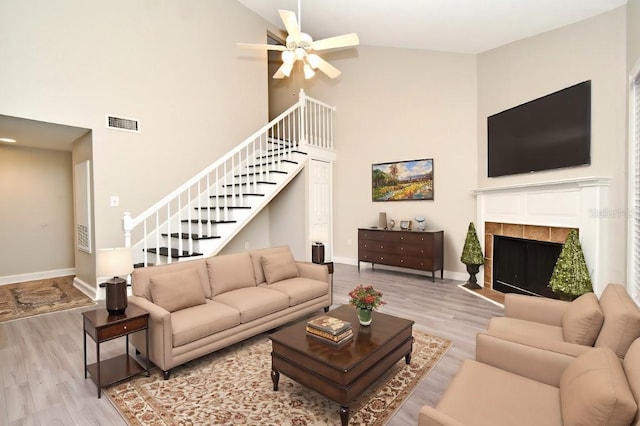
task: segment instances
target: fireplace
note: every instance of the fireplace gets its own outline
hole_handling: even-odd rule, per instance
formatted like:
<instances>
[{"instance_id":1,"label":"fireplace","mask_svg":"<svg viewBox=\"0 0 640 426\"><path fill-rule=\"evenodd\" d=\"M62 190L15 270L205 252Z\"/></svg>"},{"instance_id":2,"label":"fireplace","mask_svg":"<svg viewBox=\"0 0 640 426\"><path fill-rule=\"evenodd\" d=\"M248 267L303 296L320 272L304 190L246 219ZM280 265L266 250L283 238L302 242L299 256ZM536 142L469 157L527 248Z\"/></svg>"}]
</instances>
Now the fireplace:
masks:
<instances>
[{"instance_id":1,"label":"fireplace","mask_svg":"<svg viewBox=\"0 0 640 426\"><path fill-rule=\"evenodd\" d=\"M485 253L484 280L481 280L485 288L491 288L493 283L494 236L498 236L551 243L563 244L570 229L578 229L582 247L591 276L595 293L599 296L607 282L603 254L606 249L606 222L601 219L598 214L607 204L607 190L610 178L587 177L566 180L524 184L510 186L478 189L474 191L477 197L477 215L476 228Z\"/></svg>"},{"instance_id":2,"label":"fireplace","mask_svg":"<svg viewBox=\"0 0 640 426\"><path fill-rule=\"evenodd\" d=\"M562 244L556 243L500 236L494 236L493 245L493 258L492 269L493 273L492 284L492 289L504 293L515 293L553 298L557 298L556 294L548 287L555 265L562 249Z\"/></svg>"}]
</instances>

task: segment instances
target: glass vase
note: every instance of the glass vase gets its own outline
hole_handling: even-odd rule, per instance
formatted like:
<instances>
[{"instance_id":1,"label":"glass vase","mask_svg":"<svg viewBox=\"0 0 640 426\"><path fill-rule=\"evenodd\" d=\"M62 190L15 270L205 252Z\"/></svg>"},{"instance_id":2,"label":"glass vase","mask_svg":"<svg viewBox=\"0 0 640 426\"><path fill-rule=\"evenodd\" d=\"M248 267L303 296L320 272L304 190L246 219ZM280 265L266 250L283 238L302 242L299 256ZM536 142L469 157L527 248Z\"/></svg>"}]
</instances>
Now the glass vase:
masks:
<instances>
[{"instance_id":1,"label":"glass vase","mask_svg":"<svg viewBox=\"0 0 640 426\"><path fill-rule=\"evenodd\" d=\"M360 325L366 326L370 325L372 321L372 311L371 309L361 308L357 308L357 313Z\"/></svg>"}]
</instances>

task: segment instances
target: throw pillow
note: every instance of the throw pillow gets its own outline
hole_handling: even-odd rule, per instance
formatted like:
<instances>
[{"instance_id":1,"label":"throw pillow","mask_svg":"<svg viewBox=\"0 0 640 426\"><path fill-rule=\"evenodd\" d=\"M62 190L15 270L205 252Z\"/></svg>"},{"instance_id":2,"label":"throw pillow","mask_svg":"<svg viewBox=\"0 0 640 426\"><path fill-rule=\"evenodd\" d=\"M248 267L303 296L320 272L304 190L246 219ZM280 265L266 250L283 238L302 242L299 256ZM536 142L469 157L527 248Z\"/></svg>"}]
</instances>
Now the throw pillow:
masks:
<instances>
[{"instance_id":1,"label":"throw pillow","mask_svg":"<svg viewBox=\"0 0 640 426\"><path fill-rule=\"evenodd\" d=\"M198 272L194 268L189 270L163 274L152 276L150 280L150 290L153 303L171 312L206 303L204 291L201 284Z\"/></svg>"},{"instance_id":2,"label":"throw pillow","mask_svg":"<svg viewBox=\"0 0 640 426\"><path fill-rule=\"evenodd\" d=\"M569 304L562 318L562 325L563 337L566 342L589 346L593 346L602 326L604 320L604 316L599 304L597 297L594 293L586 293L577 298Z\"/></svg>"},{"instance_id":3,"label":"throw pillow","mask_svg":"<svg viewBox=\"0 0 640 426\"><path fill-rule=\"evenodd\" d=\"M291 253L287 251L282 253L266 255L262 256L261 261L265 278L268 284L271 284L286 279L298 277L299 273L296 263Z\"/></svg>"},{"instance_id":4,"label":"throw pillow","mask_svg":"<svg viewBox=\"0 0 640 426\"><path fill-rule=\"evenodd\" d=\"M628 349L635 339L640 337L640 310L628 293L625 287L619 284L609 283L600 296L599 302L605 318L600 334L599 334L594 346L599 347L608 347L614 351L620 358L624 357Z\"/></svg>"},{"instance_id":5,"label":"throw pillow","mask_svg":"<svg viewBox=\"0 0 640 426\"><path fill-rule=\"evenodd\" d=\"M620 361L616 354L608 348L593 348L571 362L562 375L560 381L560 396L563 424L568 425L607 426L630 425L637 411L637 406L629 386Z\"/></svg>"},{"instance_id":6,"label":"throw pillow","mask_svg":"<svg viewBox=\"0 0 640 426\"><path fill-rule=\"evenodd\" d=\"M250 256L248 252L242 252L240 253L214 256L207 259L206 261L212 293L214 297L220 294L230 291L247 287L254 287L256 284Z\"/></svg>"}]
</instances>

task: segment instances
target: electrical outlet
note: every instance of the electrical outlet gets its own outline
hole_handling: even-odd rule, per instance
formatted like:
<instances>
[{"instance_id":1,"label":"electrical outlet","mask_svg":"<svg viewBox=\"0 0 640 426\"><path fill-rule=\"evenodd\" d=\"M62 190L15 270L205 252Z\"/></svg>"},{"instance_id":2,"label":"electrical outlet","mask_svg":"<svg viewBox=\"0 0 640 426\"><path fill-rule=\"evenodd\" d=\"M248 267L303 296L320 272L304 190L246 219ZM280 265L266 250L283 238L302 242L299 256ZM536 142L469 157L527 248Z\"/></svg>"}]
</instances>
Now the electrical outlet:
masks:
<instances>
[{"instance_id":1,"label":"electrical outlet","mask_svg":"<svg viewBox=\"0 0 640 426\"><path fill-rule=\"evenodd\" d=\"M113 207L118 207L119 205L119 196L111 196L110 199L110 206Z\"/></svg>"},{"instance_id":2,"label":"electrical outlet","mask_svg":"<svg viewBox=\"0 0 640 426\"><path fill-rule=\"evenodd\" d=\"M352 245L352 240L350 239L347 240L347 245L350 246Z\"/></svg>"},{"instance_id":3,"label":"electrical outlet","mask_svg":"<svg viewBox=\"0 0 640 426\"><path fill-rule=\"evenodd\" d=\"M245 250L249 250L250 249L250 245L249 241L245 241L244 246Z\"/></svg>"}]
</instances>

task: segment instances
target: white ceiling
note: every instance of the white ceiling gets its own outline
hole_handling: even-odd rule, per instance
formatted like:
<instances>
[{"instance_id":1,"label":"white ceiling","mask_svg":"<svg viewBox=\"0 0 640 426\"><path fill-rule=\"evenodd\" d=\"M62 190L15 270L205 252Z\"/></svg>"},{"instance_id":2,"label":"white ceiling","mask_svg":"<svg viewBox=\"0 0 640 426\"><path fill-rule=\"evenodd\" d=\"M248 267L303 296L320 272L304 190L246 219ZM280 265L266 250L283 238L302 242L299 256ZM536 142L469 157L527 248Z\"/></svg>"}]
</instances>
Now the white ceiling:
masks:
<instances>
[{"instance_id":1,"label":"white ceiling","mask_svg":"<svg viewBox=\"0 0 640 426\"><path fill-rule=\"evenodd\" d=\"M422 49L466 53L479 53L524 38L588 18L626 4L626 0L386 0L301 0L301 28L316 40L347 33L356 32L362 45ZM70 151L72 142L89 130L4 116L0 116L0 137L10 137L18 140L18 146ZM278 14L279 9L292 10L299 16L298 0L237 0L278 27L285 30ZM249 40L238 40L238 42L260 42Z\"/></svg>"},{"instance_id":2,"label":"white ceiling","mask_svg":"<svg viewBox=\"0 0 640 426\"><path fill-rule=\"evenodd\" d=\"M362 45L434 50L464 53L478 53L594 16L626 4L627 0L301 0L301 28L315 40L347 33L356 32ZM275 25L285 30L278 14L279 9L291 10L298 14L298 0L237 0ZM257 42L250 40L237 40L241 42Z\"/></svg>"}]
</instances>

